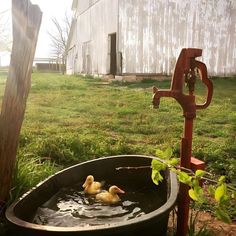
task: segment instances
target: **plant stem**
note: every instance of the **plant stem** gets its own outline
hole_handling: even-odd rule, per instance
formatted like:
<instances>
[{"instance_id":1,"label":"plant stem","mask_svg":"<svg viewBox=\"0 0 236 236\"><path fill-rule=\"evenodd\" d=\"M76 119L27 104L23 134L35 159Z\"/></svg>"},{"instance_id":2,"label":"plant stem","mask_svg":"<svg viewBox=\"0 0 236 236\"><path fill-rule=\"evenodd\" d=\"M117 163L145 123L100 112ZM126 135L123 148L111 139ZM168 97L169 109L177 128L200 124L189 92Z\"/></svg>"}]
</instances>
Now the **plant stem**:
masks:
<instances>
[{"instance_id":1,"label":"plant stem","mask_svg":"<svg viewBox=\"0 0 236 236\"><path fill-rule=\"evenodd\" d=\"M118 167L114 169L119 170L124 170L124 169L128 170L133 169L137 170L140 169L144 169L151 168L151 166L138 166L136 167Z\"/></svg>"}]
</instances>

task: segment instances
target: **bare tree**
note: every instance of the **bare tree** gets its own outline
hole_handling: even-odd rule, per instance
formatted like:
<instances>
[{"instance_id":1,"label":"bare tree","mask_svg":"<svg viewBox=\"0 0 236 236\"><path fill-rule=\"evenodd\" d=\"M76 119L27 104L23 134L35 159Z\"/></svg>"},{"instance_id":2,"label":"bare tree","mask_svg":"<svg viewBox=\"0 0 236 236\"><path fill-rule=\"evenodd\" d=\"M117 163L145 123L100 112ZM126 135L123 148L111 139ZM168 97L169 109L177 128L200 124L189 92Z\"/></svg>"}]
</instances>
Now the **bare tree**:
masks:
<instances>
[{"instance_id":1,"label":"bare tree","mask_svg":"<svg viewBox=\"0 0 236 236\"><path fill-rule=\"evenodd\" d=\"M54 31L52 32L48 32L49 35L51 39L52 55L57 58L58 62L61 62L62 67L61 70L63 74L64 74L66 66L66 47L70 29L70 17L65 12L65 15L62 21L60 23L57 18L52 18L53 26L54 24Z\"/></svg>"},{"instance_id":2,"label":"bare tree","mask_svg":"<svg viewBox=\"0 0 236 236\"><path fill-rule=\"evenodd\" d=\"M0 52L9 51L11 50L11 28L9 16L8 11L9 13L10 9L7 9L7 10L0 12Z\"/></svg>"}]
</instances>

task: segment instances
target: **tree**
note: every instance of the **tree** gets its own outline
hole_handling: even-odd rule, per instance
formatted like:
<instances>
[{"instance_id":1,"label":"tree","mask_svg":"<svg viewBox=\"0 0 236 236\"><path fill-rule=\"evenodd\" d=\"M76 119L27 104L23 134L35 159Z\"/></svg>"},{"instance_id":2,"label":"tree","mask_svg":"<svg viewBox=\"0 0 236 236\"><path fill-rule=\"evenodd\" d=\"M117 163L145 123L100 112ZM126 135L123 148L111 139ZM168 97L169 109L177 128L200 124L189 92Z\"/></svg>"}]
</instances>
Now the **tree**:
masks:
<instances>
[{"instance_id":1,"label":"tree","mask_svg":"<svg viewBox=\"0 0 236 236\"><path fill-rule=\"evenodd\" d=\"M56 57L58 62L61 62L62 66L61 70L63 74L64 74L66 66L66 50L67 42L69 34L70 28L70 18L66 12L65 15L62 21L60 23L58 19L54 18L52 18L52 20L54 27L54 31L52 32L48 32L49 35L51 39L52 54Z\"/></svg>"},{"instance_id":2,"label":"tree","mask_svg":"<svg viewBox=\"0 0 236 236\"><path fill-rule=\"evenodd\" d=\"M8 197L11 186L11 181L16 159L17 149L21 127L24 117L27 99L30 88L32 67L40 25L41 25L42 13L38 6L31 4L30 0L12 0L13 39L12 53L9 71L2 103L0 117L0 194L0 209L4 204ZM24 57L22 60L22 54Z\"/></svg>"}]
</instances>

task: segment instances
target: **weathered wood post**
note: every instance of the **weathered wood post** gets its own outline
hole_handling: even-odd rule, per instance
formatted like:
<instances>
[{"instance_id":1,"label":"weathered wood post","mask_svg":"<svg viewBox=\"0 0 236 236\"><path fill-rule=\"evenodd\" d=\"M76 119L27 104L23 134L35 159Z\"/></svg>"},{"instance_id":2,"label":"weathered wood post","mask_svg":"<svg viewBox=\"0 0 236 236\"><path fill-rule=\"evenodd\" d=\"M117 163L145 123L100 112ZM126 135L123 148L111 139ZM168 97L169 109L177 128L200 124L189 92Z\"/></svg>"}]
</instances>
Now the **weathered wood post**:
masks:
<instances>
[{"instance_id":1,"label":"weathered wood post","mask_svg":"<svg viewBox=\"0 0 236 236\"><path fill-rule=\"evenodd\" d=\"M13 42L10 66L3 99L0 118L0 203L6 201L11 187L11 181L15 163L19 136L24 116L27 98L29 93L31 82L32 65L35 52L39 29L41 24L42 13L37 5L32 5L29 0L12 0L12 10L13 32Z\"/></svg>"}]
</instances>

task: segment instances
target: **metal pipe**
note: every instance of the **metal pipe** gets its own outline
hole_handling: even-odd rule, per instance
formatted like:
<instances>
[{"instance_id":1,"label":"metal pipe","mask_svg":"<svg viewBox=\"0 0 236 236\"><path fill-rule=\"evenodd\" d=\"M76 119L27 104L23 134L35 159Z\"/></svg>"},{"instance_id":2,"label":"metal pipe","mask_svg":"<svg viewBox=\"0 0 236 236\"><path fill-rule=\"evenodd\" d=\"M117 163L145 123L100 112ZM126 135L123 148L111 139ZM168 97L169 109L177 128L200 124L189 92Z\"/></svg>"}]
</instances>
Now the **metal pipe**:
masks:
<instances>
[{"instance_id":1,"label":"metal pipe","mask_svg":"<svg viewBox=\"0 0 236 236\"><path fill-rule=\"evenodd\" d=\"M177 220L178 218L177 225L177 236L183 236L187 235L188 224L189 212L190 199L188 193L189 188L187 185L180 183L180 189L178 199L178 207ZM181 147L181 159L180 166L186 168L190 169L192 152L192 143L193 123L193 119L189 119L185 118L184 131L184 137L182 138Z\"/></svg>"}]
</instances>

